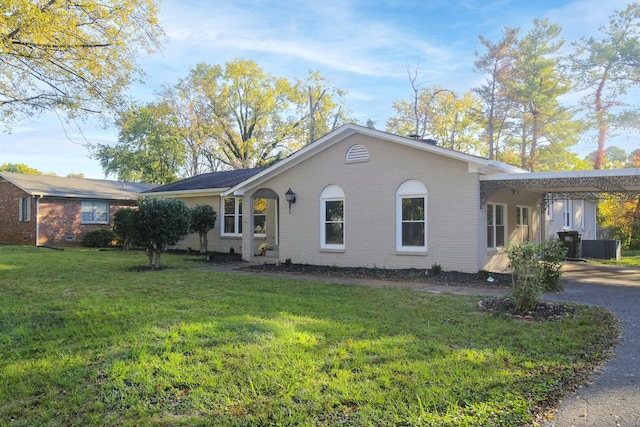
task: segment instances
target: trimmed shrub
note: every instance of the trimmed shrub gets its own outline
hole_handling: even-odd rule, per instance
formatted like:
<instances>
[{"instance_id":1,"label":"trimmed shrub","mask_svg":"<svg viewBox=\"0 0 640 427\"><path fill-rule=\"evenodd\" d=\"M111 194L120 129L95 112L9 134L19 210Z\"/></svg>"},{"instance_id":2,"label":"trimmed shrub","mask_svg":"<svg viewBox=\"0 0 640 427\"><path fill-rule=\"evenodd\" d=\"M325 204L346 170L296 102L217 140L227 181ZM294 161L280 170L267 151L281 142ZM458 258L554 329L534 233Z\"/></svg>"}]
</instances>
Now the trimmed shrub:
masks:
<instances>
[{"instance_id":1,"label":"trimmed shrub","mask_svg":"<svg viewBox=\"0 0 640 427\"><path fill-rule=\"evenodd\" d=\"M513 287L512 294L517 311L524 312L535 309L540 302L543 286L543 267L539 260L539 255L540 251L539 246L531 242L527 242L517 245L509 245L507 249L512 273Z\"/></svg>"},{"instance_id":2,"label":"trimmed shrub","mask_svg":"<svg viewBox=\"0 0 640 427\"><path fill-rule=\"evenodd\" d=\"M435 275L439 275L441 274L443 270L441 265L439 264L434 263L432 266L431 271L432 274Z\"/></svg>"},{"instance_id":3,"label":"trimmed shrub","mask_svg":"<svg viewBox=\"0 0 640 427\"><path fill-rule=\"evenodd\" d=\"M509 245L507 249L512 273L513 289L512 294L518 311L527 311L535 309L539 302L543 291L558 291L562 289L560 280L562 273L562 262L566 255L567 249L560 240L549 240L538 244L527 242L517 245Z\"/></svg>"},{"instance_id":4,"label":"trimmed shrub","mask_svg":"<svg viewBox=\"0 0 640 427\"><path fill-rule=\"evenodd\" d=\"M563 288L560 280L562 275L562 262L565 258L568 250L564 244L559 239L544 241L540 244L540 257L543 268L543 290L549 292L560 292Z\"/></svg>"},{"instance_id":5,"label":"trimmed shrub","mask_svg":"<svg viewBox=\"0 0 640 427\"><path fill-rule=\"evenodd\" d=\"M81 245L85 247L107 247L111 245L115 239L115 235L111 230L104 228L99 228L91 231L86 234L83 238Z\"/></svg>"}]
</instances>

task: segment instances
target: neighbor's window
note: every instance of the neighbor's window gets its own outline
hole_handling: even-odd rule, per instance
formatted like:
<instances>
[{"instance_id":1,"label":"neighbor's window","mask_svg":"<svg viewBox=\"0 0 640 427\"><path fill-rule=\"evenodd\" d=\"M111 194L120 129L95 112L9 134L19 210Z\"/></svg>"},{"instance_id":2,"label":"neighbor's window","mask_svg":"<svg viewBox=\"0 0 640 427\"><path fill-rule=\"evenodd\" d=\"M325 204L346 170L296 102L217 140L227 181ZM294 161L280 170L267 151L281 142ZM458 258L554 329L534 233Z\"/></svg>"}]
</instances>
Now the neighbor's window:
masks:
<instances>
[{"instance_id":1,"label":"neighbor's window","mask_svg":"<svg viewBox=\"0 0 640 427\"><path fill-rule=\"evenodd\" d=\"M27 222L31 220L31 199L30 197L26 197L24 198L20 198L19 201L19 221L26 222Z\"/></svg>"},{"instance_id":2,"label":"neighbor's window","mask_svg":"<svg viewBox=\"0 0 640 427\"><path fill-rule=\"evenodd\" d=\"M242 231L242 198L230 197L225 197L223 200L223 226L222 235L241 235Z\"/></svg>"},{"instance_id":3,"label":"neighbor's window","mask_svg":"<svg viewBox=\"0 0 640 427\"><path fill-rule=\"evenodd\" d=\"M81 201L81 223L109 223L109 203L105 201Z\"/></svg>"},{"instance_id":4,"label":"neighbor's window","mask_svg":"<svg viewBox=\"0 0 640 427\"><path fill-rule=\"evenodd\" d=\"M487 244L488 248L493 248L502 247L505 245L506 237L505 239L506 231L506 220L505 218L506 206L501 204L487 204Z\"/></svg>"},{"instance_id":5,"label":"neighbor's window","mask_svg":"<svg viewBox=\"0 0 640 427\"><path fill-rule=\"evenodd\" d=\"M423 252L427 250L426 233L427 224L426 221L426 188L422 183L412 180L403 183L398 189L396 195L396 249L402 251Z\"/></svg>"},{"instance_id":6,"label":"neighbor's window","mask_svg":"<svg viewBox=\"0 0 640 427\"><path fill-rule=\"evenodd\" d=\"M336 185L330 185L324 189L321 195L321 222L320 226L321 248L328 249L345 249L345 195L342 189Z\"/></svg>"}]
</instances>

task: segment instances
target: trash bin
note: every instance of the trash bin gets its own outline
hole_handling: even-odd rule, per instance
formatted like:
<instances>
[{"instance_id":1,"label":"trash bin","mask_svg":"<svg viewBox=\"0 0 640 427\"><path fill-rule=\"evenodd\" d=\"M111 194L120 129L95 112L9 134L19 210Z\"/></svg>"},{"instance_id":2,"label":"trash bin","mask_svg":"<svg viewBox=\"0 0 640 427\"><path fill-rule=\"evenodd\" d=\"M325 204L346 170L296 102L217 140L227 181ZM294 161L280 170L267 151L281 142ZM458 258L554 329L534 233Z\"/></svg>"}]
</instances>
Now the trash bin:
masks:
<instances>
[{"instance_id":1,"label":"trash bin","mask_svg":"<svg viewBox=\"0 0 640 427\"><path fill-rule=\"evenodd\" d=\"M580 254L581 233L577 231L573 230L558 232L559 239L563 242L565 246L568 250L567 254L567 258L579 258Z\"/></svg>"}]
</instances>

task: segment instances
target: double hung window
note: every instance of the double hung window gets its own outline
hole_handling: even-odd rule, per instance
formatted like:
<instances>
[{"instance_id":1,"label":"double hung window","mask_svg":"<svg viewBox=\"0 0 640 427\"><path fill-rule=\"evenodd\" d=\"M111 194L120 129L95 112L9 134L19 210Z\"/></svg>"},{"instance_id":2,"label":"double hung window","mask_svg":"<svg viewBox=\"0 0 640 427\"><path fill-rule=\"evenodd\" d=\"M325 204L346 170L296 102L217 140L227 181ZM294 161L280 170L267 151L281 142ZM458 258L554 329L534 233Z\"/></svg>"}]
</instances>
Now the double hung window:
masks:
<instances>
[{"instance_id":1,"label":"double hung window","mask_svg":"<svg viewBox=\"0 0 640 427\"><path fill-rule=\"evenodd\" d=\"M27 222L31 220L31 198L29 197L19 198L19 221L23 222Z\"/></svg>"},{"instance_id":2,"label":"double hung window","mask_svg":"<svg viewBox=\"0 0 640 427\"><path fill-rule=\"evenodd\" d=\"M109 223L109 203L105 201L81 201L81 223Z\"/></svg>"},{"instance_id":3,"label":"double hung window","mask_svg":"<svg viewBox=\"0 0 640 427\"><path fill-rule=\"evenodd\" d=\"M531 209L527 206L516 206L516 224L518 236L520 242L525 242L530 240L530 213Z\"/></svg>"},{"instance_id":4,"label":"double hung window","mask_svg":"<svg viewBox=\"0 0 640 427\"><path fill-rule=\"evenodd\" d=\"M427 250L426 233L427 226L426 217L426 187L420 182L411 180L403 183L398 189L396 195L396 247L397 251L423 252Z\"/></svg>"},{"instance_id":5,"label":"double hung window","mask_svg":"<svg viewBox=\"0 0 640 427\"><path fill-rule=\"evenodd\" d=\"M239 197L225 197L223 200L223 209L222 235L233 236L238 236L242 235L242 211L243 199ZM266 235L266 199L260 198L254 199L254 207L253 211L254 219L254 231L255 235L260 236Z\"/></svg>"},{"instance_id":6,"label":"double hung window","mask_svg":"<svg viewBox=\"0 0 640 427\"><path fill-rule=\"evenodd\" d=\"M242 234L242 198L230 197L223 198L223 226L222 235L233 235L238 236Z\"/></svg>"},{"instance_id":7,"label":"double hung window","mask_svg":"<svg viewBox=\"0 0 640 427\"><path fill-rule=\"evenodd\" d=\"M321 248L326 249L336 249L340 250L345 249L345 194L339 186L331 185L324 189L321 195L321 221L320 228Z\"/></svg>"},{"instance_id":8,"label":"double hung window","mask_svg":"<svg viewBox=\"0 0 640 427\"><path fill-rule=\"evenodd\" d=\"M506 206L501 204L487 204L487 248L496 248L505 246L506 236L506 220L505 218Z\"/></svg>"}]
</instances>

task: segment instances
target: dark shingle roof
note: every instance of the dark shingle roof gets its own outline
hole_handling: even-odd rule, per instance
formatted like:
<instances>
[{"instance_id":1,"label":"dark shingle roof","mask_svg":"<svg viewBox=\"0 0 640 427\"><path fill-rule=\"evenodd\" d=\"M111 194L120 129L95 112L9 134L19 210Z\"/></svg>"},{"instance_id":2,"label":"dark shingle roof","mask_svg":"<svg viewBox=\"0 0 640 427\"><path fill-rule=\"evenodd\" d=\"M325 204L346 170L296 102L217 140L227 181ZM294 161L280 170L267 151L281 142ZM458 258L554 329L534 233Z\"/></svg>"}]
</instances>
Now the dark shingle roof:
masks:
<instances>
[{"instance_id":1,"label":"dark shingle roof","mask_svg":"<svg viewBox=\"0 0 640 427\"><path fill-rule=\"evenodd\" d=\"M142 192L153 188L156 185L150 184L119 181L61 177L44 175L34 175L4 172L0 172L0 180L5 180L15 185L31 195L39 195L53 197L64 197L98 199L125 200L133 200Z\"/></svg>"},{"instance_id":2,"label":"dark shingle roof","mask_svg":"<svg viewBox=\"0 0 640 427\"><path fill-rule=\"evenodd\" d=\"M206 173L157 187L144 193L153 193L210 189L224 189L232 187L264 170L266 168L255 168L251 169L243 169L227 171Z\"/></svg>"}]
</instances>

